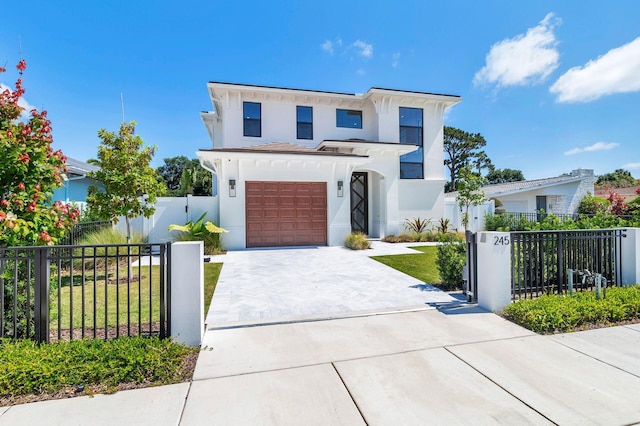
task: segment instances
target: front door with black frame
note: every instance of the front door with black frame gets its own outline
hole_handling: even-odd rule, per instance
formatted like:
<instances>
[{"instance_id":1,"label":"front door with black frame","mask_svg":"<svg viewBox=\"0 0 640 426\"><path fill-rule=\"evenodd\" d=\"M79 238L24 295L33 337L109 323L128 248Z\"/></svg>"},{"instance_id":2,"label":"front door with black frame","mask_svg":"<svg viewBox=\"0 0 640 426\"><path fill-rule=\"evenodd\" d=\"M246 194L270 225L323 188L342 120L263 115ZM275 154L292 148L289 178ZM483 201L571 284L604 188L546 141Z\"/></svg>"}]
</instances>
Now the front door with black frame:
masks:
<instances>
[{"instance_id":1,"label":"front door with black frame","mask_svg":"<svg viewBox=\"0 0 640 426\"><path fill-rule=\"evenodd\" d=\"M368 235L368 191L367 172L353 172L351 179L350 189L351 209L351 226L352 232L358 232Z\"/></svg>"},{"instance_id":2,"label":"front door with black frame","mask_svg":"<svg viewBox=\"0 0 640 426\"><path fill-rule=\"evenodd\" d=\"M545 196L536 196L536 205L537 221L541 221L542 219L543 221L546 216L547 208L547 197Z\"/></svg>"}]
</instances>

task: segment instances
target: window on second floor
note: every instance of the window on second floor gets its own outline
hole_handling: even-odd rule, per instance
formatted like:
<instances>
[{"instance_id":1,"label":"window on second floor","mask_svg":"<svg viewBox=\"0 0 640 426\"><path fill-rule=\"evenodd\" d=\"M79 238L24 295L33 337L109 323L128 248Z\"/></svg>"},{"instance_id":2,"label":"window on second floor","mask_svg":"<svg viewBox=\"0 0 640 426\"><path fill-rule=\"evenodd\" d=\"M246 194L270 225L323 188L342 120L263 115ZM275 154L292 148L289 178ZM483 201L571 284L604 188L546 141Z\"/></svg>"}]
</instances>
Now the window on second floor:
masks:
<instances>
[{"instance_id":1,"label":"window on second floor","mask_svg":"<svg viewBox=\"0 0 640 426\"><path fill-rule=\"evenodd\" d=\"M297 106L296 109L297 131L297 139L313 139L313 108L305 106Z\"/></svg>"},{"instance_id":2,"label":"window on second floor","mask_svg":"<svg viewBox=\"0 0 640 426\"><path fill-rule=\"evenodd\" d=\"M400 143L418 146L418 149L410 153L400 156L400 179L424 179L423 135L423 110L416 108L405 108L401 107L399 110L400 136Z\"/></svg>"},{"instance_id":3,"label":"window on second floor","mask_svg":"<svg viewBox=\"0 0 640 426\"><path fill-rule=\"evenodd\" d=\"M350 128L355 128L362 129L362 111L356 110L350 110L336 109L336 123L337 127Z\"/></svg>"},{"instance_id":4,"label":"window on second floor","mask_svg":"<svg viewBox=\"0 0 640 426\"><path fill-rule=\"evenodd\" d=\"M243 132L244 136L255 137L261 137L261 104L252 102L243 102Z\"/></svg>"}]
</instances>

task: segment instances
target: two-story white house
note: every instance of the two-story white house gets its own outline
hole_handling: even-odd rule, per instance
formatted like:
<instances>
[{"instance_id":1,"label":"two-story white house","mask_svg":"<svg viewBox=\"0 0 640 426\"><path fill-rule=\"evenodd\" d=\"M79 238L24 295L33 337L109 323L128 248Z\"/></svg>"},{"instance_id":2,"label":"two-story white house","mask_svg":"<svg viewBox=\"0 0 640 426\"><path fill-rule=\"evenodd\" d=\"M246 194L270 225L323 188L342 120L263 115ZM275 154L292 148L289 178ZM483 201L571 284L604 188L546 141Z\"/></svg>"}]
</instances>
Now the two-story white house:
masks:
<instances>
[{"instance_id":1,"label":"two-story white house","mask_svg":"<svg viewBox=\"0 0 640 426\"><path fill-rule=\"evenodd\" d=\"M363 94L354 94L211 82L208 87L214 111L200 113L212 141L212 148L199 150L198 155L202 165L216 175L214 192L218 198L214 215L229 233L224 235L224 244L229 249L275 246L341 245L351 231L362 232L373 238L403 232L403 221L414 217L438 219L444 215L443 116L445 109L461 101L459 96L374 88Z\"/></svg>"}]
</instances>

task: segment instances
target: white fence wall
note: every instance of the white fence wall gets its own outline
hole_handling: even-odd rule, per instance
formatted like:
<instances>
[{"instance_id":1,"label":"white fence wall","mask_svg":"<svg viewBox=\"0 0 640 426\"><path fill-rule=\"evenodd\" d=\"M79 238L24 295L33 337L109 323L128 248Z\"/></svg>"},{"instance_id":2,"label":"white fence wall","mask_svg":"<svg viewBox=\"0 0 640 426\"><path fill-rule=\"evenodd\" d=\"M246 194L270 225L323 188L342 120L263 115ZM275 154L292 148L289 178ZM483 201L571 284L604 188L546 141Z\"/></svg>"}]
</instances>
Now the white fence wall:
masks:
<instances>
[{"instance_id":1,"label":"white fence wall","mask_svg":"<svg viewBox=\"0 0 640 426\"><path fill-rule=\"evenodd\" d=\"M470 206L469 211L469 225L468 230L475 232L481 231L485 229L485 224L484 220L485 214L494 212L494 200L489 200L477 206ZM450 221L450 227L459 231L464 231L463 219L465 207L460 207L455 200L445 198L444 217Z\"/></svg>"},{"instance_id":2,"label":"white fence wall","mask_svg":"<svg viewBox=\"0 0 640 426\"><path fill-rule=\"evenodd\" d=\"M477 232L477 279L478 305L490 311L501 312L503 308L511 303L511 282L510 233L496 232ZM626 232L627 236L622 241L621 253L622 257L622 285L632 285L640 282L640 229L636 228L629 228Z\"/></svg>"},{"instance_id":3,"label":"white fence wall","mask_svg":"<svg viewBox=\"0 0 640 426\"><path fill-rule=\"evenodd\" d=\"M219 210L218 206L219 200L217 196L195 196L189 195L186 197L159 197L155 205L156 210L153 216L145 219L142 215L131 220L131 227L132 233L140 234L147 237L149 242L166 242L172 240L172 236L167 227L172 224L184 225L187 221L196 221L203 213L207 213L205 220L209 220L219 225ZM120 217L115 229L126 232L126 225L124 217Z\"/></svg>"}]
</instances>

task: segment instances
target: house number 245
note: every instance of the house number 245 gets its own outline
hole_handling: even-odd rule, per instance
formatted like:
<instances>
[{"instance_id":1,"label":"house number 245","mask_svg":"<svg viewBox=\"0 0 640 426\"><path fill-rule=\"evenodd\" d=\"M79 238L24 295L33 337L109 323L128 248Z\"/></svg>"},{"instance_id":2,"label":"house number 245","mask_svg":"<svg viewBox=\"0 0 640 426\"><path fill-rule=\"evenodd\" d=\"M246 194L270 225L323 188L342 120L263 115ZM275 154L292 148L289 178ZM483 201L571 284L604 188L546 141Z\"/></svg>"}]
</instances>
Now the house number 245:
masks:
<instances>
[{"instance_id":1,"label":"house number 245","mask_svg":"<svg viewBox=\"0 0 640 426\"><path fill-rule=\"evenodd\" d=\"M494 239L494 245L508 245L510 244L510 240L508 236L499 237L495 236Z\"/></svg>"}]
</instances>

